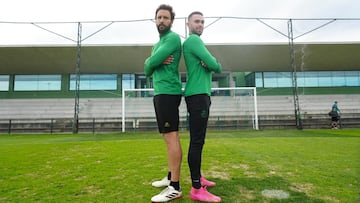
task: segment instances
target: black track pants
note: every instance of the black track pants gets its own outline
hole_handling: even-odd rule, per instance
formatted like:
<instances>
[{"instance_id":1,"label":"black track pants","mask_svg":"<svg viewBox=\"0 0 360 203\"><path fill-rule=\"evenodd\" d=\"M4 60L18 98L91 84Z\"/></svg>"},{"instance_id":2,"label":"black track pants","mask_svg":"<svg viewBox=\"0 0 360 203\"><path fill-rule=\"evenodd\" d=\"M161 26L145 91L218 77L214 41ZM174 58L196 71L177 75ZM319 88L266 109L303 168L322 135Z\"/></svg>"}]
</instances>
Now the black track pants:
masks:
<instances>
[{"instance_id":1,"label":"black track pants","mask_svg":"<svg viewBox=\"0 0 360 203\"><path fill-rule=\"evenodd\" d=\"M209 117L209 110L211 103L210 96L204 94L189 96L185 98L189 115L190 140L189 148L188 153L188 162L190 170L192 180L199 180L201 175L201 169L202 151L205 140L208 119Z\"/></svg>"}]
</instances>

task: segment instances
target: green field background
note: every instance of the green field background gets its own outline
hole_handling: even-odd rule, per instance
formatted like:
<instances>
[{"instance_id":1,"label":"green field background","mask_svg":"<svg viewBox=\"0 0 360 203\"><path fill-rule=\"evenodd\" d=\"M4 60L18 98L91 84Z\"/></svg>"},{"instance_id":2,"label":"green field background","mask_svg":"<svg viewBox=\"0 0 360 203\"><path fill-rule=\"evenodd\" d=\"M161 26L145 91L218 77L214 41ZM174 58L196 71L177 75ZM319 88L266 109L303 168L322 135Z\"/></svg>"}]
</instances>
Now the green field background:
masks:
<instances>
[{"instance_id":1,"label":"green field background","mask_svg":"<svg viewBox=\"0 0 360 203\"><path fill-rule=\"evenodd\" d=\"M22 134L0 135L0 202L150 202L151 197L160 192L161 188L152 187L151 182L164 177L167 172L166 149L162 137L156 132L140 133L82 134L63 134L53 135ZM203 154L202 174L210 180L217 182L217 186L208 190L213 193L222 197L223 202L334 202L359 203L360 157L360 129L348 130L292 130L236 131L208 131ZM192 202L189 197L189 191L191 187L187 158L189 135L188 131L180 131L183 153L183 160L181 172L181 184L184 197L173 202ZM265 190L282 191L289 194L289 198L270 197L262 195Z\"/></svg>"}]
</instances>

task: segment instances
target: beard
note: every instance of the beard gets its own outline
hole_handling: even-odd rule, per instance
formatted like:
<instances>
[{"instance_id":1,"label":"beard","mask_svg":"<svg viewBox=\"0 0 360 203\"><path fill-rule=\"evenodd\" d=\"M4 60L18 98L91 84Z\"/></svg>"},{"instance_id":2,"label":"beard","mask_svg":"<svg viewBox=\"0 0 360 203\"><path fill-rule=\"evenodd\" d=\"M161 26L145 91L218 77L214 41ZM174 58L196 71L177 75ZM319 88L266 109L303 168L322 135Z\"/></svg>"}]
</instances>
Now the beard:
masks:
<instances>
[{"instance_id":1,"label":"beard","mask_svg":"<svg viewBox=\"0 0 360 203\"><path fill-rule=\"evenodd\" d=\"M160 25L157 25L158 32L161 34L163 34L169 31L171 27L171 25L169 26L167 26L163 24L158 24Z\"/></svg>"},{"instance_id":2,"label":"beard","mask_svg":"<svg viewBox=\"0 0 360 203\"><path fill-rule=\"evenodd\" d=\"M203 32L203 30L197 29L192 29L191 31L190 29L190 33L195 34L199 36L201 36Z\"/></svg>"}]
</instances>

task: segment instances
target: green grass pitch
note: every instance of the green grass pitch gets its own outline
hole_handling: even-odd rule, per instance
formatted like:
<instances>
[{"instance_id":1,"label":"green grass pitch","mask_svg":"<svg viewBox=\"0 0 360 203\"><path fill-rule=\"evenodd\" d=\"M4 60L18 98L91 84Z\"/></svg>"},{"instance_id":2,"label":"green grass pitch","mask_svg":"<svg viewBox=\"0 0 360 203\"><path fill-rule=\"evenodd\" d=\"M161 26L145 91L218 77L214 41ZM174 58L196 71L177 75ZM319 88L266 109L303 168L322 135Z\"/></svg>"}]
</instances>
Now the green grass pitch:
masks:
<instances>
[{"instance_id":1,"label":"green grass pitch","mask_svg":"<svg viewBox=\"0 0 360 203\"><path fill-rule=\"evenodd\" d=\"M151 182L166 176L167 170L166 149L162 137L156 132L137 133L78 134L61 134L57 135L41 134L0 134L0 202L150 202L150 198L162 190L152 187ZM210 180L217 182L217 186L208 190L213 193L222 197L223 202L321 202L359 202L360 161L360 129L342 130L275 130L253 131L208 131L203 154L202 173ZM181 203L192 202L189 197L190 179L187 158L189 135L187 131L180 131L183 153L183 160L181 172L181 183L183 191L183 198L175 201Z\"/></svg>"}]
</instances>

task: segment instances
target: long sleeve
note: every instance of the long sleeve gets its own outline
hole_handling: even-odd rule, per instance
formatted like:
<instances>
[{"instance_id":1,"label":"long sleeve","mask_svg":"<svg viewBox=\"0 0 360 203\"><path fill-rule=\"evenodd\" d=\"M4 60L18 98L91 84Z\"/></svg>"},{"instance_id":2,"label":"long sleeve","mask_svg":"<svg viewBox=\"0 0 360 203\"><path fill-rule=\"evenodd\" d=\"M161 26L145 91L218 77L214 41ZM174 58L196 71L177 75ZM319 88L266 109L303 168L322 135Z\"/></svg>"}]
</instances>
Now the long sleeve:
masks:
<instances>
[{"instance_id":1,"label":"long sleeve","mask_svg":"<svg viewBox=\"0 0 360 203\"><path fill-rule=\"evenodd\" d=\"M177 43L178 44L179 43L179 39L174 35L169 35L168 37L161 39L161 46L158 46L158 44L154 46L152 51L152 55L145 60L144 67L144 71L146 76L151 76L155 69L161 66L164 60L167 58L178 49Z\"/></svg>"},{"instance_id":2,"label":"long sleeve","mask_svg":"<svg viewBox=\"0 0 360 203\"><path fill-rule=\"evenodd\" d=\"M151 56L146 59L144 63L144 72L147 77L152 76L152 80L154 89L154 95L163 94L169 94L173 95L177 94L181 94L181 84L178 67L179 65L181 54L181 40L178 34L175 33L171 31L161 35L159 42L155 44L152 50ZM162 64L171 54L173 57L173 61L169 64Z\"/></svg>"},{"instance_id":3,"label":"long sleeve","mask_svg":"<svg viewBox=\"0 0 360 203\"><path fill-rule=\"evenodd\" d=\"M191 52L207 65L207 69L211 71L213 71L217 73L221 73L222 69L222 65L217 61L215 57L212 56L212 55L205 46L203 42L200 37L196 36L198 37L193 37L189 39L189 43L190 43L193 45L189 48L191 48Z\"/></svg>"},{"instance_id":4,"label":"long sleeve","mask_svg":"<svg viewBox=\"0 0 360 203\"><path fill-rule=\"evenodd\" d=\"M183 48L184 58L186 66L187 72L187 80L184 93L185 97L198 94L206 94L211 95L212 77L212 72L220 73L222 71L222 67L220 63L215 59L207 49L202 41L198 35L192 34L185 40L183 44ZM206 64L205 68L202 63Z\"/></svg>"}]
</instances>

